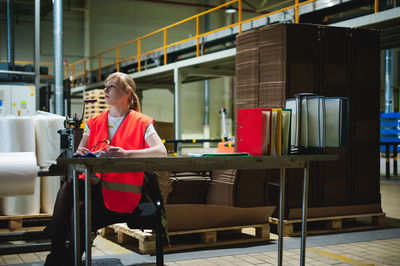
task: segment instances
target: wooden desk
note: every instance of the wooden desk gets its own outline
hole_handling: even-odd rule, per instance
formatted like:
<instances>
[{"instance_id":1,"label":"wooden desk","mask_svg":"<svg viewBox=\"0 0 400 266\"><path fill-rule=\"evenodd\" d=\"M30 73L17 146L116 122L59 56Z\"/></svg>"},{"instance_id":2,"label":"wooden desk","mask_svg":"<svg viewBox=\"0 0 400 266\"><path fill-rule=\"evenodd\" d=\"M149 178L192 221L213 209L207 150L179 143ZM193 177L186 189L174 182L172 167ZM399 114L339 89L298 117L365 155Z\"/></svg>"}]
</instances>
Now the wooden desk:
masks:
<instances>
[{"instance_id":1,"label":"wooden desk","mask_svg":"<svg viewBox=\"0 0 400 266\"><path fill-rule=\"evenodd\" d=\"M59 164L73 165L74 195L74 206L75 218L74 225L75 247L75 262L78 266L79 242L79 213L77 208L78 192L78 184L77 180L76 169L80 168L84 169L86 176L91 176L92 173L101 172L117 172L176 171L202 171L222 169L280 169L280 200L279 217L280 221L284 221L284 208L286 168L304 168L304 174L302 212L302 223L301 254L300 259L301 265L305 265L305 259L307 228L307 217L309 162L314 161L330 161L338 159L338 155L293 155L280 157L262 156L240 157L235 156L207 157L178 157L156 158L71 158L57 159ZM85 244L86 256L86 265L91 265L91 245L89 235L91 231L91 219L90 186L87 178L85 181L85 202L86 206L85 211L86 245ZM278 250L278 265L282 265L283 251L283 222L279 222L279 227Z\"/></svg>"}]
</instances>

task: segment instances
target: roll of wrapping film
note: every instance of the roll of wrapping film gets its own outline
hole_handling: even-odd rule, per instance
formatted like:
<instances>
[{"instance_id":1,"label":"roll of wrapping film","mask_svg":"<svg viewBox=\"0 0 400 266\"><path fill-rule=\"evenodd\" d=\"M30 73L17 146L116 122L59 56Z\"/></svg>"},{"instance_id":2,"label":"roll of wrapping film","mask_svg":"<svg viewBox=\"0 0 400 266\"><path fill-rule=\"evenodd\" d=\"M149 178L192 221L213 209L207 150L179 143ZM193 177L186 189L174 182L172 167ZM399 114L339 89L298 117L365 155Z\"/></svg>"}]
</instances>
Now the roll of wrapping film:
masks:
<instances>
[{"instance_id":1,"label":"roll of wrapping film","mask_svg":"<svg viewBox=\"0 0 400 266\"><path fill-rule=\"evenodd\" d=\"M35 116L36 154L39 167L48 167L55 162L60 153L60 135L56 132L64 127L64 123L65 117L48 113L41 113Z\"/></svg>"},{"instance_id":2,"label":"roll of wrapping film","mask_svg":"<svg viewBox=\"0 0 400 266\"><path fill-rule=\"evenodd\" d=\"M35 185L38 166L37 168L36 155L32 152L14 152L12 153L0 153L0 197L5 197L21 195L30 195L34 194L35 190Z\"/></svg>"},{"instance_id":3,"label":"roll of wrapping film","mask_svg":"<svg viewBox=\"0 0 400 266\"><path fill-rule=\"evenodd\" d=\"M60 136L57 132L64 127L65 117L45 112L39 112L35 116L35 125L36 147L36 153L38 164L41 168L46 168L55 162L60 153ZM47 177L41 177L41 191L40 196L41 200L41 212L48 213L52 213L58 191L60 187L60 177L56 176L51 176Z\"/></svg>"},{"instance_id":4,"label":"roll of wrapping film","mask_svg":"<svg viewBox=\"0 0 400 266\"><path fill-rule=\"evenodd\" d=\"M0 117L0 152L35 152L35 122L33 117L24 117L6 116L4 117Z\"/></svg>"},{"instance_id":5,"label":"roll of wrapping film","mask_svg":"<svg viewBox=\"0 0 400 266\"><path fill-rule=\"evenodd\" d=\"M0 214L3 215L13 215L11 216L20 215L34 215L40 213L40 177L35 177L35 193L30 196L24 196L10 197L0 198Z\"/></svg>"},{"instance_id":6,"label":"roll of wrapping film","mask_svg":"<svg viewBox=\"0 0 400 266\"><path fill-rule=\"evenodd\" d=\"M54 206L56 200L57 194L60 188L60 177L58 176L48 176L44 177L41 177L41 212L44 213L51 213L53 212Z\"/></svg>"},{"instance_id":7,"label":"roll of wrapping film","mask_svg":"<svg viewBox=\"0 0 400 266\"><path fill-rule=\"evenodd\" d=\"M9 153L30 152L35 159L35 169L37 169L36 155L34 154L35 150L35 121L32 116L28 117L4 116L6 117L0 117L0 153ZM34 186L33 192L29 192L34 195L25 196L9 197L0 199L0 214L7 215L21 215L38 214L40 211L40 179L35 177L28 182L22 182L18 179L14 180L16 183L5 184L2 179L1 183L1 187L10 192L9 194L25 195L27 187L31 190ZM22 167L22 161L17 166ZM0 173L0 178L4 176Z\"/></svg>"}]
</instances>

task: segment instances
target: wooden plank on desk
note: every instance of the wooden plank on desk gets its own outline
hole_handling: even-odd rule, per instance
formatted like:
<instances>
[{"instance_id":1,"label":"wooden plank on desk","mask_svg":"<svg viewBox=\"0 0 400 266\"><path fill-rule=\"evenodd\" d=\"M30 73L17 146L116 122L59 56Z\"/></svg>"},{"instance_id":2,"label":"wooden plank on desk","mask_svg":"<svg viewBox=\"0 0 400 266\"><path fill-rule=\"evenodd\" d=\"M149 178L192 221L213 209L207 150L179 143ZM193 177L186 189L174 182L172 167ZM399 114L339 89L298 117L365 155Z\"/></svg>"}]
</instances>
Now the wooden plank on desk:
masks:
<instances>
[{"instance_id":1,"label":"wooden plank on desk","mask_svg":"<svg viewBox=\"0 0 400 266\"><path fill-rule=\"evenodd\" d=\"M324 161L337 160L338 155L294 155L292 156L283 156L279 157L263 156L237 157L177 157L155 158L80 158L58 159L58 163L63 164L68 164L83 165L87 167L91 167L94 172L127 172L150 171L167 171L171 170L180 171L200 171L222 169L263 169L296 168L303 168L306 162L313 161Z\"/></svg>"}]
</instances>

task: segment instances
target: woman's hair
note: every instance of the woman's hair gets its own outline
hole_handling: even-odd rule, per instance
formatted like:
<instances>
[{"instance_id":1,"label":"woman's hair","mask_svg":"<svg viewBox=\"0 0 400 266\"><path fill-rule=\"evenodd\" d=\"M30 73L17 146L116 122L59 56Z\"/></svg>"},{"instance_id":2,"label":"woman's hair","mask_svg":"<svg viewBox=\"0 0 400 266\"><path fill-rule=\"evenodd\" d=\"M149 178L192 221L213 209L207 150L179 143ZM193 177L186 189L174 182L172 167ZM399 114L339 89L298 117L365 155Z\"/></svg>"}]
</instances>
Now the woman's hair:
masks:
<instances>
[{"instance_id":1,"label":"woman's hair","mask_svg":"<svg viewBox=\"0 0 400 266\"><path fill-rule=\"evenodd\" d=\"M120 84L122 89L129 95L128 104L129 109L134 110L138 112L140 112L140 103L138 97L135 92L136 88L135 82L134 81L131 76L128 75L124 73L119 72L115 72L115 73L110 74L107 78L105 82L106 83L111 80L115 80Z\"/></svg>"}]
</instances>

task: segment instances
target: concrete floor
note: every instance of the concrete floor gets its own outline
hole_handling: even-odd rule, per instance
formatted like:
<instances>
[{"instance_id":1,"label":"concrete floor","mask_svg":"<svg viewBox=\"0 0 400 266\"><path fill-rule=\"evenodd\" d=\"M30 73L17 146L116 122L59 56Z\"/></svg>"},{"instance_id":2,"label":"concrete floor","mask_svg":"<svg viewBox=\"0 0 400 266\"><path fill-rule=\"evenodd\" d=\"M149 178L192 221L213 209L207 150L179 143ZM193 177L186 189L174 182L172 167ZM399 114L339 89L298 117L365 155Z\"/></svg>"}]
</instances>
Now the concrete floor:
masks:
<instances>
[{"instance_id":1,"label":"concrete floor","mask_svg":"<svg viewBox=\"0 0 400 266\"><path fill-rule=\"evenodd\" d=\"M308 236L307 243L306 265L400 265L400 177L392 177L389 181L382 177L381 182L382 207L387 217L386 228L377 230L316 236ZM272 240L265 244L249 246L230 247L207 250L201 250L173 253L164 255L166 265L241 265L277 265L277 246L276 235L272 235ZM155 256L140 255L105 238L97 237L94 243L93 254L94 261L98 265L108 265L99 263L112 258L119 260L122 265L154 265ZM18 254L0 256L0 265L42 265L48 252L36 252L38 253ZM300 237L284 237L284 265L299 265Z\"/></svg>"}]
</instances>

